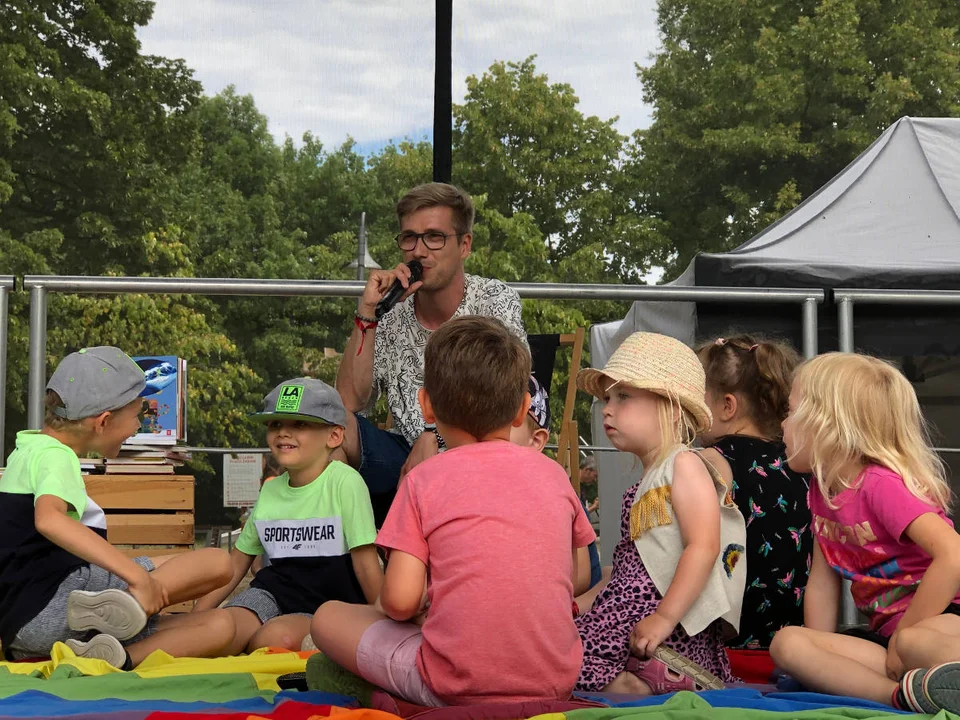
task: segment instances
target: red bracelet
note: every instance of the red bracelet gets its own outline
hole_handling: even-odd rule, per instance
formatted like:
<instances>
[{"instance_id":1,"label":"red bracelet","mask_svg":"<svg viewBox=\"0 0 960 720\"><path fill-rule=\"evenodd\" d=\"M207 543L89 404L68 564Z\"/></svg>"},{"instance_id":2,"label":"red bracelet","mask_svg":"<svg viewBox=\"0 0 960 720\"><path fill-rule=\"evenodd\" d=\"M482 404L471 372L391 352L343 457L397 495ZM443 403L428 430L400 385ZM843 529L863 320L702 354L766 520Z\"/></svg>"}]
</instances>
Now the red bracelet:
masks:
<instances>
[{"instance_id":1,"label":"red bracelet","mask_svg":"<svg viewBox=\"0 0 960 720\"><path fill-rule=\"evenodd\" d=\"M376 321L370 321L366 319L362 319L359 315L355 315L354 321L355 325L361 332L361 342L357 353L358 357L362 351L365 338L365 334L367 330L375 328L379 323Z\"/></svg>"},{"instance_id":2,"label":"red bracelet","mask_svg":"<svg viewBox=\"0 0 960 720\"><path fill-rule=\"evenodd\" d=\"M580 609L578 603L574 600L572 603L572 613L574 618L578 617L580 613Z\"/></svg>"}]
</instances>

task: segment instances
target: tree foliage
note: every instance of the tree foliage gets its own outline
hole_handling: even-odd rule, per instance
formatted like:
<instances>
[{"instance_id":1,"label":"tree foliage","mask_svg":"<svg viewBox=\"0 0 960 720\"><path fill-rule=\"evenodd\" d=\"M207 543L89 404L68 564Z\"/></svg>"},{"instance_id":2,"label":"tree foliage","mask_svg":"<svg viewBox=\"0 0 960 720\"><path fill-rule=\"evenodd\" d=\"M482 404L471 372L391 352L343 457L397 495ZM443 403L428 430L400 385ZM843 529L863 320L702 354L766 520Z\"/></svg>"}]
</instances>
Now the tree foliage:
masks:
<instances>
[{"instance_id":1,"label":"tree foliage","mask_svg":"<svg viewBox=\"0 0 960 720\"><path fill-rule=\"evenodd\" d=\"M659 0L659 19L663 48L650 67L638 68L646 101L655 107L653 126L636 134L630 170L636 181L639 210L659 222L668 239L657 262L679 272L697 251L722 251L737 246L817 190L863 150L886 127L901 116L955 116L960 108L960 48L957 36L959 6L951 0L917 0L908 3L873 0L811 0L800 2L725 0Z\"/></svg>"}]
</instances>

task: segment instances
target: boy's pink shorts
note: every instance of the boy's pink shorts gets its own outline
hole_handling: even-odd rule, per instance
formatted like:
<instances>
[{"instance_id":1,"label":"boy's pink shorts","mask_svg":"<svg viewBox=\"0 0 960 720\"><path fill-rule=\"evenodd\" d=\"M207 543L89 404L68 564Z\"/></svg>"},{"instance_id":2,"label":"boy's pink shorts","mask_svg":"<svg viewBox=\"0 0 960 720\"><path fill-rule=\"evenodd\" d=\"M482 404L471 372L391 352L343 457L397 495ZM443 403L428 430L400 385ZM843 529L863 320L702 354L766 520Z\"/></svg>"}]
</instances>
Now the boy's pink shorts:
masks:
<instances>
[{"instance_id":1,"label":"boy's pink shorts","mask_svg":"<svg viewBox=\"0 0 960 720\"><path fill-rule=\"evenodd\" d=\"M426 706L441 707L447 705L427 687L420 674L416 664L417 653L422 641L422 635L419 627L413 624L384 619L373 624L363 634L357 649L357 666L361 676L370 682L410 702Z\"/></svg>"}]
</instances>

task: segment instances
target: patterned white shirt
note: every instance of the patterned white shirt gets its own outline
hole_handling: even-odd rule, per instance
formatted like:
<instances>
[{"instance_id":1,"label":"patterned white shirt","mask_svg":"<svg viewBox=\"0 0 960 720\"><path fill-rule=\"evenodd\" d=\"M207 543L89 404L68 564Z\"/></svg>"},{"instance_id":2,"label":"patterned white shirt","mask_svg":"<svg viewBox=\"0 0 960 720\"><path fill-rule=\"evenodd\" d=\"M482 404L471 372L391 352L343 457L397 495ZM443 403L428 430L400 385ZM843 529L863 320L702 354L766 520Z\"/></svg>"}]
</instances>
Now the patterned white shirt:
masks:
<instances>
[{"instance_id":1,"label":"patterned white shirt","mask_svg":"<svg viewBox=\"0 0 960 720\"><path fill-rule=\"evenodd\" d=\"M397 306L380 320L375 336L373 376L373 390L370 408L381 393L386 392L388 405L394 418L394 426L411 445L424 431L425 425L416 395L424 383L424 349L432 331L423 327L415 316L413 295ZM453 317L477 315L497 318L526 343L526 335L522 320L522 307L518 293L500 281L466 274L464 296Z\"/></svg>"}]
</instances>

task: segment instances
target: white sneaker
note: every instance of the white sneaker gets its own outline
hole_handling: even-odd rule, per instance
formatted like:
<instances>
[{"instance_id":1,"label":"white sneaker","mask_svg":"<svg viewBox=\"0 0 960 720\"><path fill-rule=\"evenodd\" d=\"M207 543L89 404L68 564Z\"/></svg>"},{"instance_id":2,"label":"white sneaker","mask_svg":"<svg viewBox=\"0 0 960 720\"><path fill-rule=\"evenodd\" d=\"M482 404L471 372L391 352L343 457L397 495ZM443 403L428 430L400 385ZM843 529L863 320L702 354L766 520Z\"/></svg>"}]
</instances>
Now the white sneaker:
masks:
<instances>
[{"instance_id":1,"label":"white sneaker","mask_svg":"<svg viewBox=\"0 0 960 720\"><path fill-rule=\"evenodd\" d=\"M138 601L129 593L118 589L107 589L99 592L83 591L74 591L69 594L67 605L67 619L69 628L76 631L92 630L110 635L120 640L127 640L138 634L146 625L148 618Z\"/></svg>"},{"instance_id":2,"label":"white sneaker","mask_svg":"<svg viewBox=\"0 0 960 720\"><path fill-rule=\"evenodd\" d=\"M123 669L127 656L126 652L119 640L109 634L99 634L85 642L72 639L66 640L65 644L79 657L100 659L119 669Z\"/></svg>"}]
</instances>

